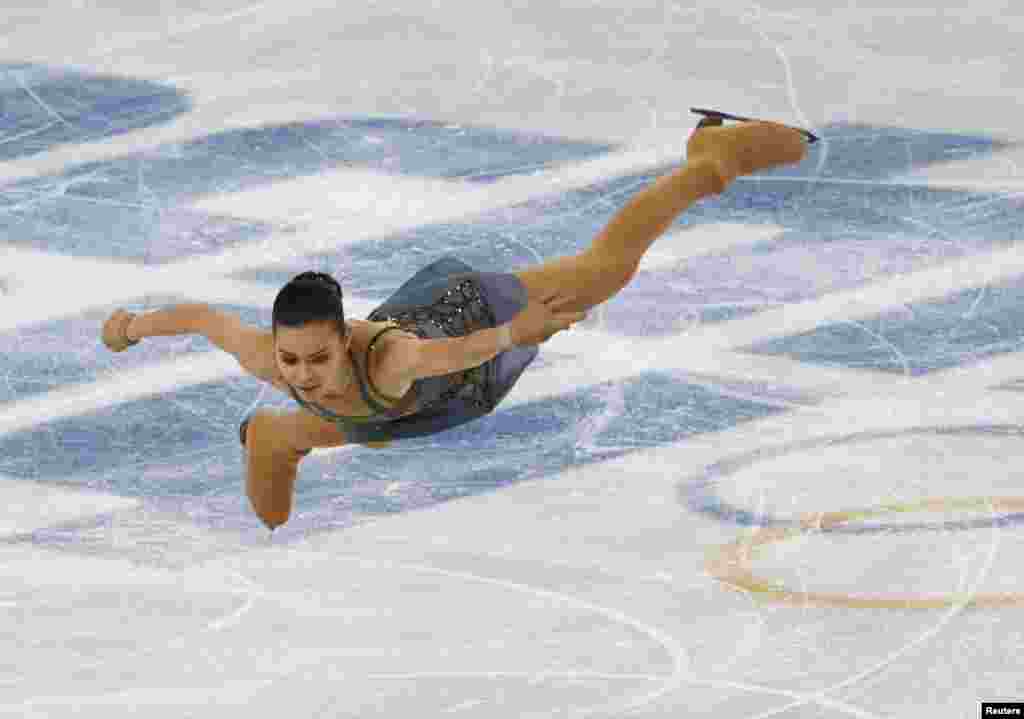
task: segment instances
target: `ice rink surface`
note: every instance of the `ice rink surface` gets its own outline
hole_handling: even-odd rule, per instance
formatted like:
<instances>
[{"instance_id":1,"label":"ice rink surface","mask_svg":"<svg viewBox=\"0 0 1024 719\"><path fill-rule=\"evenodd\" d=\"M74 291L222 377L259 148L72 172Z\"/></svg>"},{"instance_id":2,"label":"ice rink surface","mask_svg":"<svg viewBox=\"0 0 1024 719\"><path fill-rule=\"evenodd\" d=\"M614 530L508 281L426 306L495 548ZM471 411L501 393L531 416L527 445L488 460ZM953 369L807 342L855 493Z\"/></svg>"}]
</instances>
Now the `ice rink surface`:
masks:
<instances>
[{"instance_id":1,"label":"ice rink surface","mask_svg":"<svg viewBox=\"0 0 1024 719\"><path fill-rule=\"evenodd\" d=\"M0 716L21 718L640 717L976 718L982 701L1024 701L1024 497L1018 460L1024 455L1024 278L1020 8L1010 2L881 3L473 2L183 1L5 2L0 28ZM299 270L331 271L344 285L348 313L361 318L422 265L451 254L485 271L509 271L582 249L634 192L683 161L695 105L809 126L823 137L801 165L747 179L690 209L652 249L633 283L576 330L554 337L499 410L476 424L389 448L317 450L301 464L294 518L271 538L246 506L237 423L250 408L291 402L242 371L200 336L150 339L118 356L100 345L99 325L115 306L141 311L177 302L208 302L267 327L276 290Z\"/></svg>"}]
</instances>

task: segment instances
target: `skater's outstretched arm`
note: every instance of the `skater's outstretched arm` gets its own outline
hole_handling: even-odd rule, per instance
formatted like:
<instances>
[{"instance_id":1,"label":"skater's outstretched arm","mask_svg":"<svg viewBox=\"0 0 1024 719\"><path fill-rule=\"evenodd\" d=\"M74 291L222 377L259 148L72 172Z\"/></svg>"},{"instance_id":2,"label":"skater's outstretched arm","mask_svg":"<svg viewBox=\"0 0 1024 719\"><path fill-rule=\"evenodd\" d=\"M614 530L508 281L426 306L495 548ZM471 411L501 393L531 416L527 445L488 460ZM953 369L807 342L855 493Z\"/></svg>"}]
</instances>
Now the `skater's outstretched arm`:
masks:
<instances>
[{"instance_id":1,"label":"skater's outstretched arm","mask_svg":"<svg viewBox=\"0 0 1024 719\"><path fill-rule=\"evenodd\" d=\"M136 316L118 309L105 323L103 329L103 341L112 351L120 351L146 337L191 334L202 334L214 345L235 357L246 372L285 391L287 387L275 361L272 332L245 324L235 315L221 311L203 303L185 303L171 306Z\"/></svg>"},{"instance_id":2,"label":"skater's outstretched arm","mask_svg":"<svg viewBox=\"0 0 1024 719\"><path fill-rule=\"evenodd\" d=\"M586 313L562 310L565 298L553 292L550 296L531 301L510 321L497 327L479 330L464 336L438 339L410 340L401 345L390 361L384 360L383 371L408 382L428 377L445 375L474 368L481 365L513 346L537 345L545 342L556 333L567 329L586 318Z\"/></svg>"}]
</instances>

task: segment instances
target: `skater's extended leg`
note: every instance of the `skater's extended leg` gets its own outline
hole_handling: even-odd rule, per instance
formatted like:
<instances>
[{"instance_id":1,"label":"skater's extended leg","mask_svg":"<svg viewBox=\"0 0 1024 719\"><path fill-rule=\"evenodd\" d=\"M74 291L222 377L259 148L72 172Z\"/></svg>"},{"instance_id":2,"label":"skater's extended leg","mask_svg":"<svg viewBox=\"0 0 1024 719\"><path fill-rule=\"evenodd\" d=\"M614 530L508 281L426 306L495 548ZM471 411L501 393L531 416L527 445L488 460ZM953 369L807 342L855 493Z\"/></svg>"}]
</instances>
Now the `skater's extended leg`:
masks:
<instances>
[{"instance_id":1,"label":"skater's extended leg","mask_svg":"<svg viewBox=\"0 0 1024 719\"><path fill-rule=\"evenodd\" d=\"M610 298L627 285L635 273L645 252L685 209L701 198L722 192L736 177L783 164L801 161L806 152L806 140L799 130L775 123L752 122L728 127L702 126L695 131L688 142L687 162L683 167L659 179L633 197L594 239L589 247L578 255L557 258L516 273L525 286L530 300L538 300L556 293L572 299L560 309L569 312L584 312Z\"/></svg>"}]
</instances>

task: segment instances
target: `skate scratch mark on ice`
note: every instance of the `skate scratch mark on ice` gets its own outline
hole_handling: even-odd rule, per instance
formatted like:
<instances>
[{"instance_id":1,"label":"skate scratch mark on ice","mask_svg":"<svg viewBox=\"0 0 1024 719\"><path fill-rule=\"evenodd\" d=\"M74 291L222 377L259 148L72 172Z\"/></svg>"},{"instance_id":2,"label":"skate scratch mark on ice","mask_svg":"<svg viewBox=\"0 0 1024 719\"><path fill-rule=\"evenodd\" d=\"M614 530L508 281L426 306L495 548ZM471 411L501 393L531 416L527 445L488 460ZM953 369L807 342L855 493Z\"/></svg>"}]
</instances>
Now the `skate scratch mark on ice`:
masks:
<instances>
[{"instance_id":1,"label":"skate scratch mark on ice","mask_svg":"<svg viewBox=\"0 0 1024 719\"><path fill-rule=\"evenodd\" d=\"M927 236L935 237L952 242L953 240L948 233L935 225L913 216L903 216L900 220L916 227L924 229Z\"/></svg>"},{"instance_id":2,"label":"skate scratch mark on ice","mask_svg":"<svg viewBox=\"0 0 1024 719\"><path fill-rule=\"evenodd\" d=\"M862 331L879 342L884 347L890 350L902 367L904 376L908 378L912 376L909 360L907 356L894 344L888 340L879 332L875 332L862 322L854 320L839 320L835 324L844 325L850 325Z\"/></svg>"},{"instance_id":3,"label":"skate scratch mark on ice","mask_svg":"<svg viewBox=\"0 0 1024 719\"><path fill-rule=\"evenodd\" d=\"M107 198L92 197L76 194L73 192L67 192L63 195L73 200L77 203L90 204L102 206L121 207L121 208L142 210L147 209L152 209L150 205L120 201Z\"/></svg>"},{"instance_id":4,"label":"skate scratch mark on ice","mask_svg":"<svg viewBox=\"0 0 1024 719\"><path fill-rule=\"evenodd\" d=\"M58 122L74 130L74 126L70 123L59 113L44 101L39 96L24 80L22 73L13 71L8 74L13 76L18 85L48 114Z\"/></svg>"},{"instance_id":5,"label":"skate scratch mark on ice","mask_svg":"<svg viewBox=\"0 0 1024 719\"><path fill-rule=\"evenodd\" d=\"M244 591L246 595L245 602L237 609L233 612L209 623L206 628L207 631L217 632L236 624L252 609L255 604L255 597L259 594L263 594L262 589L246 576L237 571L231 570L229 574L239 580L246 588Z\"/></svg>"},{"instance_id":6,"label":"skate scratch mark on ice","mask_svg":"<svg viewBox=\"0 0 1024 719\"><path fill-rule=\"evenodd\" d=\"M974 320L978 308L989 290L989 287L986 285L979 288L979 290L971 305L965 313L960 318L961 320L968 321ZM997 326L987 322L981 323L993 330L997 336L1001 336L1001 332ZM950 337L956 337L959 324L951 330Z\"/></svg>"},{"instance_id":7,"label":"skate scratch mark on ice","mask_svg":"<svg viewBox=\"0 0 1024 719\"><path fill-rule=\"evenodd\" d=\"M602 401L602 407L598 415L585 417L578 425L575 440L575 449L577 453L584 451L601 451L596 444L596 440L612 423L615 419L622 416L625 412L625 392L621 383L613 383L596 389L595 395Z\"/></svg>"},{"instance_id":8,"label":"skate scratch mark on ice","mask_svg":"<svg viewBox=\"0 0 1024 719\"><path fill-rule=\"evenodd\" d=\"M532 254L536 262L540 264L544 262L543 256L537 251L535 247L526 243L519 239L514 235L509 235L502 238L513 244L516 244L523 248Z\"/></svg>"},{"instance_id":9,"label":"skate scratch mark on ice","mask_svg":"<svg viewBox=\"0 0 1024 719\"><path fill-rule=\"evenodd\" d=\"M922 227L930 231L931 236L936 236L955 244L955 240L939 227L913 217L904 217L903 220L908 223L915 226ZM975 312L979 304L989 287L991 283L983 283L979 288L979 294L972 306L962 318L966 320L972 319ZM981 323L989 327L995 331L996 336L1001 336L1000 330L992 324L986 322ZM951 336L955 337L956 328L955 327ZM992 201L1002 200L1001 196Z\"/></svg>"},{"instance_id":10,"label":"skate scratch mark on ice","mask_svg":"<svg viewBox=\"0 0 1024 719\"><path fill-rule=\"evenodd\" d=\"M986 219L986 208L1003 202L1008 198L1000 193L986 199L979 199L951 206L943 211L947 214L953 214L958 219L963 220ZM967 204L969 207L965 209L962 204Z\"/></svg>"},{"instance_id":11,"label":"skate scratch mark on ice","mask_svg":"<svg viewBox=\"0 0 1024 719\"><path fill-rule=\"evenodd\" d=\"M801 106L798 97L791 63L781 44L772 43L761 28L761 19L764 12L762 7L755 4L750 11L743 16L742 21L759 35L765 44L771 46L781 62L785 76L787 91L791 107L803 127L810 127L811 123ZM823 136L821 144L822 146L814 173L820 175L828 159L828 138Z\"/></svg>"},{"instance_id":12,"label":"skate scratch mark on ice","mask_svg":"<svg viewBox=\"0 0 1024 719\"><path fill-rule=\"evenodd\" d=\"M83 662L65 670L65 675L69 677L81 672L89 670L93 671L111 667L116 671L118 667L126 667L132 664L137 665L138 660L171 649L180 649L186 646L189 641L208 632L216 632L237 623L239 619L251 610L256 598L268 598L278 601L289 594L268 592L238 572L232 570L231 574L241 580L246 586L242 588L238 587L216 587L230 594L245 594L246 600L242 606L218 618L206 623L203 627L181 633L165 641L154 643L136 650L105 659ZM0 709L29 706L43 702L65 699L57 696L36 696L14 704L0 704ZM10 679L0 680L0 685L16 685L24 683L29 677L24 674ZM266 685L272 684L269 680Z\"/></svg>"},{"instance_id":13,"label":"skate scratch mark on ice","mask_svg":"<svg viewBox=\"0 0 1024 719\"><path fill-rule=\"evenodd\" d=\"M138 47L147 43L155 43L181 37L208 28L216 27L255 14L272 4L268 2L253 5L219 16L200 15L192 22L186 21L178 27L162 33L150 33L131 39L127 42L117 43L104 47L93 53L87 53L85 57L95 59L105 58L113 54Z\"/></svg>"},{"instance_id":14,"label":"skate scratch mark on ice","mask_svg":"<svg viewBox=\"0 0 1024 719\"><path fill-rule=\"evenodd\" d=\"M92 181L102 182L99 169L80 176L50 184L55 189L45 192L38 192L33 190L23 193L10 193L19 196L23 195L29 198L16 204L9 204L0 209L0 215L14 214L22 210L28 209L48 201L65 197L86 200L87 198L77 196L68 191L77 183Z\"/></svg>"},{"instance_id":15,"label":"skate scratch mark on ice","mask_svg":"<svg viewBox=\"0 0 1024 719\"><path fill-rule=\"evenodd\" d=\"M223 15L215 16L200 16L193 22L184 24L168 33L166 37L171 38L195 32L207 28L229 23L235 20L245 18L262 10L273 3L266 2L251 5Z\"/></svg>"},{"instance_id":16,"label":"skate scratch mark on ice","mask_svg":"<svg viewBox=\"0 0 1024 719\"><path fill-rule=\"evenodd\" d=\"M58 121L51 121L39 127L28 130L12 136L0 139L0 145L6 144L27 138L46 131L58 124Z\"/></svg>"},{"instance_id":17,"label":"skate scratch mark on ice","mask_svg":"<svg viewBox=\"0 0 1024 719\"><path fill-rule=\"evenodd\" d=\"M930 640L942 631L956 617L963 612L978 593L981 586L990 576L1001 541L1001 530L997 527L992 527L992 537L985 563L978 577L972 586L964 592L959 591L963 586L963 581L954 596L962 597L960 602L950 607L933 627L866 670L854 675L843 681L811 694L807 694L800 700L755 716L753 719L765 719L787 712L791 709L813 702L821 703L828 694L832 694L858 683L872 675L879 673L902 657ZM994 505L990 505L989 510L993 515L997 511Z\"/></svg>"},{"instance_id":18,"label":"skate scratch mark on ice","mask_svg":"<svg viewBox=\"0 0 1024 719\"><path fill-rule=\"evenodd\" d=\"M662 685L649 693L617 703L574 709L573 715L582 716L603 712L617 715L649 705L685 684L714 688L735 690L794 699L796 704L814 703L852 715L860 719L881 719L877 716L852 705L823 696L812 696L790 691L742 683L701 679L691 674L685 651L674 638L660 629L618 610L598 605L568 594L516 582L464 572L445 570L435 566L404 563L353 556L335 555L336 559L362 564L375 568L383 567L404 569L495 586L563 602L604 616L616 622L631 627L660 644L673 661L673 672L666 676L634 675L607 675L608 678L659 681ZM413 679L432 676L457 676L453 674L413 673L373 676L380 679ZM507 674L501 672L475 672L468 676L501 678ZM333 699L321 709L319 716L323 716L333 703ZM550 676L552 675L522 673L524 677Z\"/></svg>"},{"instance_id":19,"label":"skate scratch mark on ice","mask_svg":"<svg viewBox=\"0 0 1024 719\"><path fill-rule=\"evenodd\" d=\"M352 556L335 556L337 559L366 565L374 568L387 567L432 574L495 586L563 602L604 616L618 623L626 625L646 635L660 645L674 662L671 675L656 677L645 675L608 675L609 677L659 681L662 685L649 693L628 700L624 703L608 703L598 706L574 709L574 715L581 716L602 712L617 714L638 709L651 704L685 684L744 691L794 699L799 704L814 702L822 706L840 711L862 719L881 719L875 715L848 704L822 696L814 696L750 684L700 679L692 675L684 648L670 635L660 629L618 610L595 604L571 595L525 584L466 572L452 571L429 565L422 565ZM415 678L431 675L423 673L401 675L374 675L380 678ZM473 676L502 676L501 672L476 672ZM334 700L321 709L322 717ZM532 673L522 676L539 676Z\"/></svg>"},{"instance_id":20,"label":"skate scratch mark on ice","mask_svg":"<svg viewBox=\"0 0 1024 719\"><path fill-rule=\"evenodd\" d=\"M591 714L613 707L617 713L645 706L676 689L683 684L690 673L686 651L673 637L662 630L622 611L596 604L572 595L512 581L460 571L446 570L435 566L397 562L354 556L336 555L336 559L376 568L384 567L401 569L493 586L556 601L603 616L616 623L625 625L648 637L662 648L672 661L673 667L671 674L660 679L662 685L649 693L628 700L625 704L618 706L610 704L578 710L576 714ZM325 713L333 703L333 698L320 712Z\"/></svg>"}]
</instances>

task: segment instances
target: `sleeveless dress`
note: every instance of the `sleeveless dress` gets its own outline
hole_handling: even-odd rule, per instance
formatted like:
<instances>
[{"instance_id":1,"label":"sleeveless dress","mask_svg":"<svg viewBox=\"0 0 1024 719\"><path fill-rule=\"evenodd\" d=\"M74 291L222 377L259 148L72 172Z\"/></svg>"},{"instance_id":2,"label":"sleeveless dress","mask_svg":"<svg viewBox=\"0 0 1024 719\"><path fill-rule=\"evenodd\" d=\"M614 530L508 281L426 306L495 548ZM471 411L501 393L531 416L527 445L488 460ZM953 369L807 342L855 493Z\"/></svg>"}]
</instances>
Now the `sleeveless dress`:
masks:
<instances>
[{"instance_id":1,"label":"sleeveless dress","mask_svg":"<svg viewBox=\"0 0 1024 719\"><path fill-rule=\"evenodd\" d=\"M446 256L419 271L367 317L369 321L394 323L373 337L362 362L350 353L361 396L374 413L360 417L345 416L303 399L290 387L292 397L300 406L343 429L350 442L359 443L432 435L479 418L493 411L538 354L537 346L513 347L475 368L447 375L416 380L402 403L389 408L374 399L370 391L387 400L398 402L398 398L390 398L378 391L367 374L370 352L375 342L386 332L398 329L425 339L463 336L478 330L497 326L511 320L526 304L526 290L514 274L478 272L453 256ZM414 408L413 414L397 416Z\"/></svg>"}]
</instances>

